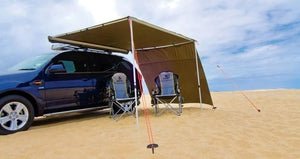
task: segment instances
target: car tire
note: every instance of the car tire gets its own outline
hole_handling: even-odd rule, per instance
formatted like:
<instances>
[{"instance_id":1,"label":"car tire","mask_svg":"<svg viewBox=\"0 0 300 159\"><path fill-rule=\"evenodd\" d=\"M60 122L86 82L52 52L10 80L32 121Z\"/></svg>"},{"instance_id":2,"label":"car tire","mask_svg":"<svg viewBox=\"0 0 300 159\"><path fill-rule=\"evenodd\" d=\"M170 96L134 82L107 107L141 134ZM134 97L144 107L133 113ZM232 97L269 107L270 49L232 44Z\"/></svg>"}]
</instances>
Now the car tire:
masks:
<instances>
[{"instance_id":1,"label":"car tire","mask_svg":"<svg viewBox=\"0 0 300 159\"><path fill-rule=\"evenodd\" d=\"M0 134L3 135L11 134L19 131L23 131L28 129L31 125L34 119L34 110L32 105L30 101L23 97L18 95L10 95L4 97L0 99Z\"/></svg>"}]
</instances>

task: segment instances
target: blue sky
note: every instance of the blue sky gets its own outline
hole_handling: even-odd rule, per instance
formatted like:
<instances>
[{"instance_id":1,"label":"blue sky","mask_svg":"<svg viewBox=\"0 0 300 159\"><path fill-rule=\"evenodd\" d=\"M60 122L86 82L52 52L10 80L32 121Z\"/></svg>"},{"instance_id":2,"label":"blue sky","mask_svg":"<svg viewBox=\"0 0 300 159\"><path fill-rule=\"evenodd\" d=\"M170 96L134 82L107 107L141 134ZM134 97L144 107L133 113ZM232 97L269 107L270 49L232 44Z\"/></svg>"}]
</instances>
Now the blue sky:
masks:
<instances>
[{"instance_id":1,"label":"blue sky","mask_svg":"<svg viewBox=\"0 0 300 159\"><path fill-rule=\"evenodd\" d=\"M197 48L202 61L211 91L230 91L235 89L222 73L217 69L216 64L220 65L242 90L289 88L300 88L300 1L274 0L259 1L255 0L236 0L224 1L214 0L210 1L202 0L154 0L150 1L144 0L124 0L120 1L112 0L108 1L102 0L69 0L65 1L53 0L36 1L32 0L0 0L1 4L0 9L0 71L3 71L24 59L32 56L51 52L51 44L47 41L47 36L68 32L130 15L187 36L197 40L199 44Z\"/></svg>"}]
</instances>

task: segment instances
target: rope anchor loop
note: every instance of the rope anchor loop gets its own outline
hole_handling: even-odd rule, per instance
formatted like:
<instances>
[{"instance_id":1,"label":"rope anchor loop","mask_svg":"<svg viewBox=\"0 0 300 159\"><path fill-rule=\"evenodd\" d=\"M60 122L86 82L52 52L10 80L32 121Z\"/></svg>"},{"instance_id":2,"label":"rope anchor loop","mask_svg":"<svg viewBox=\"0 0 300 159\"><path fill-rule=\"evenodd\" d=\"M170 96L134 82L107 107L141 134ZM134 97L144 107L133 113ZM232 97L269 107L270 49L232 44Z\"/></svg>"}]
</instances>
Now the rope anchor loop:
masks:
<instances>
[{"instance_id":1,"label":"rope anchor loop","mask_svg":"<svg viewBox=\"0 0 300 159\"><path fill-rule=\"evenodd\" d=\"M158 146L159 145L154 143L152 144L147 145L147 148L150 149L151 147L152 151L152 154L154 154L154 148L157 148Z\"/></svg>"}]
</instances>

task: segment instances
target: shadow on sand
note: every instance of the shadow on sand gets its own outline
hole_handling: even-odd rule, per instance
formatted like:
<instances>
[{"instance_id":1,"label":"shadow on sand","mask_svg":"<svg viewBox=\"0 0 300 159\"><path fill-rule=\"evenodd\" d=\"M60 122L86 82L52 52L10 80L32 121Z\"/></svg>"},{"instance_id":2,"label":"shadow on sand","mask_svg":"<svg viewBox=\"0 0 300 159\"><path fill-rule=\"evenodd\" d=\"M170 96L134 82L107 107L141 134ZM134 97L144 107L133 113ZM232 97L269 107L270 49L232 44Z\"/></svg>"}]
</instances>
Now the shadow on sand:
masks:
<instances>
[{"instance_id":1,"label":"shadow on sand","mask_svg":"<svg viewBox=\"0 0 300 159\"><path fill-rule=\"evenodd\" d=\"M108 119L110 118L109 109L102 109L104 110L90 111L80 112L64 114L56 115L45 117L41 117L35 118L35 119L32 125L32 128L36 128L42 126L51 126L77 122L82 121L90 120L98 118ZM200 108L194 107L184 107L183 109L183 113L192 111L192 112L196 111L200 112ZM155 111L154 107L150 107L152 108L148 108L148 113L151 119L155 117ZM141 106L138 110L139 119L140 118L144 118L144 111L142 107ZM203 108L202 111L215 111L209 108ZM168 116L169 114L173 113L168 110L167 111L163 113ZM161 107L160 106L160 111L165 108Z\"/></svg>"},{"instance_id":2,"label":"shadow on sand","mask_svg":"<svg viewBox=\"0 0 300 159\"><path fill-rule=\"evenodd\" d=\"M57 125L58 124L67 123L71 123L80 121L85 120L89 120L99 118L108 118L110 117L108 108L103 110L93 111L89 111L81 112L71 113L56 115L45 117L41 117L35 118L34 123L33 121L32 127L40 126L44 126L53 124Z\"/></svg>"}]
</instances>

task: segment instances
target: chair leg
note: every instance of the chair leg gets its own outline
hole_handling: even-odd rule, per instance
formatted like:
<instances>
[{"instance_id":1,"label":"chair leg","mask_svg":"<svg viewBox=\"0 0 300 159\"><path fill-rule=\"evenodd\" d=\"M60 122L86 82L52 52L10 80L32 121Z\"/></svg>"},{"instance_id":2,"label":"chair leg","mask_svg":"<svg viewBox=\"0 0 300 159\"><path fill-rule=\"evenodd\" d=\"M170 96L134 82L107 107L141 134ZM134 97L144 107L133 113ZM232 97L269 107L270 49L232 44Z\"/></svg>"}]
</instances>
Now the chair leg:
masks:
<instances>
[{"instance_id":1,"label":"chair leg","mask_svg":"<svg viewBox=\"0 0 300 159\"><path fill-rule=\"evenodd\" d=\"M176 95L169 103L165 101L162 99L157 98L157 102L158 100L156 108L158 108L158 103L162 104L166 107L164 109L159 112L158 113L158 109L156 109L156 116L162 115L161 114L165 111L167 110L165 109L170 109L172 112L178 116L182 115L181 114L181 104L179 101L179 106L178 110L172 107L171 105L177 97Z\"/></svg>"},{"instance_id":2,"label":"chair leg","mask_svg":"<svg viewBox=\"0 0 300 159\"><path fill-rule=\"evenodd\" d=\"M180 116L182 112L182 97L180 96L178 96L178 100L179 108L178 107L179 110L178 115Z\"/></svg>"},{"instance_id":3,"label":"chair leg","mask_svg":"<svg viewBox=\"0 0 300 159\"><path fill-rule=\"evenodd\" d=\"M123 104L125 103L120 103L117 101L114 102L114 104L120 109L116 112L115 113L113 109L114 116L113 114L113 119L115 119L117 121L121 119L125 114L131 115L135 117L133 111L134 110L133 105L136 103L134 102L129 103L131 104L125 105ZM117 119L116 118L118 114L121 111L123 111L122 114L119 115Z\"/></svg>"},{"instance_id":4,"label":"chair leg","mask_svg":"<svg viewBox=\"0 0 300 159\"><path fill-rule=\"evenodd\" d=\"M155 112L156 116L157 116L161 115L166 109L170 109L173 113L179 116L181 115L182 111L182 106L183 98L179 95L180 96L175 96L169 103L167 102L162 99L157 98L156 101L158 101L156 105L155 104L156 108ZM176 98L178 98L178 109L173 108L171 105ZM162 104L166 107L164 109L159 112L157 111L159 111L158 108L158 103Z\"/></svg>"},{"instance_id":5,"label":"chair leg","mask_svg":"<svg viewBox=\"0 0 300 159\"><path fill-rule=\"evenodd\" d=\"M155 116L157 116L158 115L158 111L159 107L158 108L158 103L156 103L155 106Z\"/></svg>"},{"instance_id":6,"label":"chair leg","mask_svg":"<svg viewBox=\"0 0 300 159\"><path fill-rule=\"evenodd\" d=\"M114 112L113 105L114 105L113 101L110 101L110 117L113 118L114 118L115 113Z\"/></svg>"}]
</instances>

